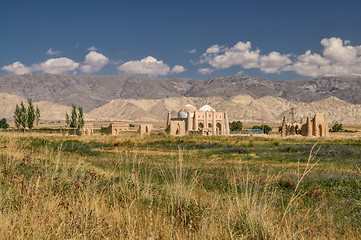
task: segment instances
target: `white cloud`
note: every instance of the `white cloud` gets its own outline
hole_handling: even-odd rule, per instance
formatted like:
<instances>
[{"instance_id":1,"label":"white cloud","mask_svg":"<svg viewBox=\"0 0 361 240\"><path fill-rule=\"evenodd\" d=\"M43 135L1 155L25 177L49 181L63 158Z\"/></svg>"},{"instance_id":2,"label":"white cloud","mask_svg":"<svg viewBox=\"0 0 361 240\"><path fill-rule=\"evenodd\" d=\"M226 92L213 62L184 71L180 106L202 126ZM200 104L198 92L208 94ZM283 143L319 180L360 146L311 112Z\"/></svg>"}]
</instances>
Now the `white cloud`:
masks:
<instances>
[{"instance_id":1,"label":"white cloud","mask_svg":"<svg viewBox=\"0 0 361 240\"><path fill-rule=\"evenodd\" d=\"M192 49L188 50L185 50L186 53L192 54L196 53L196 49Z\"/></svg>"},{"instance_id":2,"label":"white cloud","mask_svg":"<svg viewBox=\"0 0 361 240\"><path fill-rule=\"evenodd\" d=\"M51 47L46 53L49 55L57 55L61 53L61 51L59 50L53 50Z\"/></svg>"},{"instance_id":3,"label":"white cloud","mask_svg":"<svg viewBox=\"0 0 361 240\"><path fill-rule=\"evenodd\" d=\"M79 63L77 63L70 59L69 58L61 57L62 58L57 58L49 59L43 63L37 64L32 65L31 69L34 70L41 71L46 73L61 74L67 73L73 71L79 67Z\"/></svg>"},{"instance_id":4,"label":"white cloud","mask_svg":"<svg viewBox=\"0 0 361 240\"><path fill-rule=\"evenodd\" d=\"M89 47L87 50L90 51L97 51L98 49L94 46Z\"/></svg>"},{"instance_id":5,"label":"white cloud","mask_svg":"<svg viewBox=\"0 0 361 240\"><path fill-rule=\"evenodd\" d=\"M145 58L140 60L126 62L119 66L118 69L126 74L142 74L154 77L155 76L162 75L166 75L170 73L177 73L182 72L185 70L183 66L176 65L171 71L168 65L164 63L160 59L159 61L153 57L149 56Z\"/></svg>"},{"instance_id":6,"label":"white cloud","mask_svg":"<svg viewBox=\"0 0 361 240\"><path fill-rule=\"evenodd\" d=\"M321 54L313 53L309 50L302 55L296 56L289 54L284 55L274 51L266 55L262 55L260 50L252 50L250 42L239 42L230 48L224 46L214 45L207 49L205 53L201 57L200 64L208 64L214 69L225 69L234 66L239 66L244 69L257 68L266 73L278 73L286 71L294 71L301 75L314 77L322 75L335 75L333 76L344 75L361 74L361 46L352 46L349 40L343 41L339 38L326 38L322 39L321 43L323 50ZM206 70L197 71L202 74L210 72Z\"/></svg>"},{"instance_id":7,"label":"white cloud","mask_svg":"<svg viewBox=\"0 0 361 240\"><path fill-rule=\"evenodd\" d=\"M280 53L276 52L272 52L267 56L260 56L260 60L259 58L260 64L260 70L265 73L279 73L282 67L292 63L293 62L289 59L290 57L290 55L281 55Z\"/></svg>"},{"instance_id":8,"label":"white cloud","mask_svg":"<svg viewBox=\"0 0 361 240\"><path fill-rule=\"evenodd\" d=\"M214 54L220 52L220 46L218 45L214 45L212 46L206 50L206 54Z\"/></svg>"},{"instance_id":9,"label":"white cloud","mask_svg":"<svg viewBox=\"0 0 361 240\"><path fill-rule=\"evenodd\" d=\"M30 68L27 67L20 62L18 61L6 66L4 66L0 69L16 74L22 74L29 73L31 72Z\"/></svg>"},{"instance_id":10,"label":"white cloud","mask_svg":"<svg viewBox=\"0 0 361 240\"><path fill-rule=\"evenodd\" d=\"M102 69L105 65L109 63L109 59L105 56L102 54L98 53L95 51L90 51L85 58L84 64L81 67L81 71L85 73L92 73L97 72Z\"/></svg>"},{"instance_id":11,"label":"white cloud","mask_svg":"<svg viewBox=\"0 0 361 240\"><path fill-rule=\"evenodd\" d=\"M199 68L197 72L203 75L209 74L213 72L214 70L210 68Z\"/></svg>"},{"instance_id":12,"label":"white cloud","mask_svg":"<svg viewBox=\"0 0 361 240\"><path fill-rule=\"evenodd\" d=\"M282 55L277 52L272 52L268 55L261 55L259 50L251 50L251 42L240 42L236 43L233 47L229 48L222 46L214 45L207 49L205 53L202 56L200 62L209 64L211 66L216 69L224 69L229 68L233 66L241 66L243 69L258 68L263 72L268 73L273 73L280 72L282 68L288 64L293 63L290 59L290 54ZM210 71L204 71L207 73ZM202 73L202 71L198 73Z\"/></svg>"},{"instance_id":13,"label":"white cloud","mask_svg":"<svg viewBox=\"0 0 361 240\"><path fill-rule=\"evenodd\" d=\"M291 65L284 68L283 71L295 71L301 75L310 76L314 77L322 75L332 75L336 76L357 74L361 74L361 46L343 45L350 43L347 41L343 42L340 38L336 38L326 38L322 39L321 44L324 47L322 55L316 54L311 53L311 50L306 51L305 54L298 56L295 62Z\"/></svg>"},{"instance_id":14,"label":"white cloud","mask_svg":"<svg viewBox=\"0 0 361 240\"><path fill-rule=\"evenodd\" d=\"M230 48L226 48L218 45L214 45L206 50L205 54L202 55L201 63L207 63L213 67L217 69L225 69L235 65L239 65L246 69L252 68L259 67L259 50L251 51L251 42L242 43L244 42L239 42Z\"/></svg>"},{"instance_id":15,"label":"white cloud","mask_svg":"<svg viewBox=\"0 0 361 240\"><path fill-rule=\"evenodd\" d=\"M179 65L175 65L172 69L172 71L170 72L174 73L178 74L176 73L181 73L185 71L185 68L183 66Z\"/></svg>"}]
</instances>

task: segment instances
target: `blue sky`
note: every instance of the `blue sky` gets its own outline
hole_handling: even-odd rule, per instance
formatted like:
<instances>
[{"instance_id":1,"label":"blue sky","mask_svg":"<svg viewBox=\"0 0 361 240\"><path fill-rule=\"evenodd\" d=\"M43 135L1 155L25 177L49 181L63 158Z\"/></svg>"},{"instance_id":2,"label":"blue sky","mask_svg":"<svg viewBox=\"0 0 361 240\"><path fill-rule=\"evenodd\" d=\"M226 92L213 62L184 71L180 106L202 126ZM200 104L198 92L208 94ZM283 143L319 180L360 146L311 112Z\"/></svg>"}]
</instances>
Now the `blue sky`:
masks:
<instances>
[{"instance_id":1,"label":"blue sky","mask_svg":"<svg viewBox=\"0 0 361 240\"><path fill-rule=\"evenodd\" d=\"M191 78L205 79L215 76L248 76L279 80L316 77L326 75L340 75L361 74L361 33L360 29L361 17L361 2L356 0L334 1L330 0L306 1L256 1L211 1L171 1L132 0L74 1L13 0L0 2L0 74L20 74L30 72L43 72L64 74L109 75L146 75L154 77Z\"/></svg>"}]
</instances>

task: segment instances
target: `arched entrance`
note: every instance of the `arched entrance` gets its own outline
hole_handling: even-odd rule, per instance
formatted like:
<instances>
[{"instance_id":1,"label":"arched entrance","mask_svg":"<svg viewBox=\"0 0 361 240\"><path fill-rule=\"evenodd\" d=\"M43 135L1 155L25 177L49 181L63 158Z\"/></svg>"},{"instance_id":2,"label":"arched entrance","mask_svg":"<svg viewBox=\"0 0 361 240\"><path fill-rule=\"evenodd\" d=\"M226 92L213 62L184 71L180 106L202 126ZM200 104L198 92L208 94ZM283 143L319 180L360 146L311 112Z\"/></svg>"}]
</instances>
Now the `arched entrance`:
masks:
<instances>
[{"instance_id":1,"label":"arched entrance","mask_svg":"<svg viewBox=\"0 0 361 240\"><path fill-rule=\"evenodd\" d=\"M177 124L176 135L180 135L181 129L180 124Z\"/></svg>"},{"instance_id":2,"label":"arched entrance","mask_svg":"<svg viewBox=\"0 0 361 240\"><path fill-rule=\"evenodd\" d=\"M222 124L218 123L216 125L216 133L217 135L221 135L221 125Z\"/></svg>"}]
</instances>

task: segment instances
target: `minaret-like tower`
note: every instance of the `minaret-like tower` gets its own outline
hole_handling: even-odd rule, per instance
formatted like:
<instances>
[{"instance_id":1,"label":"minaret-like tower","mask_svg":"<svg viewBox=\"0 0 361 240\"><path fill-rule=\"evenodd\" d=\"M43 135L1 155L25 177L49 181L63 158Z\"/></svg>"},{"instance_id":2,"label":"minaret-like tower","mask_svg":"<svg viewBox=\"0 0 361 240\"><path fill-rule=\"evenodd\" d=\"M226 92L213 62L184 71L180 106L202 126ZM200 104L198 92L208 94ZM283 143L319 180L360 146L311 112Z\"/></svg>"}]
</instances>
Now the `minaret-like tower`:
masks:
<instances>
[{"instance_id":1,"label":"minaret-like tower","mask_svg":"<svg viewBox=\"0 0 361 240\"><path fill-rule=\"evenodd\" d=\"M283 119L281 133L281 137L286 137L287 135L286 120L286 116L284 116Z\"/></svg>"},{"instance_id":2,"label":"minaret-like tower","mask_svg":"<svg viewBox=\"0 0 361 240\"><path fill-rule=\"evenodd\" d=\"M225 128L225 134L223 135L229 135L230 131L229 126L228 117L226 112L224 112L224 116Z\"/></svg>"},{"instance_id":3,"label":"minaret-like tower","mask_svg":"<svg viewBox=\"0 0 361 240\"><path fill-rule=\"evenodd\" d=\"M167 129L170 125L171 119L171 112L168 112L167 119L167 123L166 127Z\"/></svg>"}]
</instances>

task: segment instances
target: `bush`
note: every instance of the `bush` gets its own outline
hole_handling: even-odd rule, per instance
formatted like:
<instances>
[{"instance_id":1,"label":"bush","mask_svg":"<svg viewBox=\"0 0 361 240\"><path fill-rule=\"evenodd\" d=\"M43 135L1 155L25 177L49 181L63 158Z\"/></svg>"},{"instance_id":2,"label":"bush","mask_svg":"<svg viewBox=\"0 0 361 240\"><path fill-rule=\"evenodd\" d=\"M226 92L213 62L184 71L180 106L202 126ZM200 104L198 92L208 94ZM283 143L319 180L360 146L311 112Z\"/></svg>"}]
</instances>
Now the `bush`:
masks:
<instances>
[{"instance_id":1,"label":"bush","mask_svg":"<svg viewBox=\"0 0 361 240\"><path fill-rule=\"evenodd\" d=\"M332 132L339 132L343 130L343 125L340 123L336 122L329 131Z\"/></svg>"},{"instance_id":2,"label":"bush","mask_svg":"<svg viewBox=\"0 0 361 240\"><path fill-rule=\"evenodd\" d=\"M252 130L253 129L262 129L265 134L269 134L272 130L273 129L269 126L267 125L262 125L260 126L253 126Z\"/></svg>"},{"instance_id":3,"label":"bush","mask_svg":"<svg viewBox=\"0 0 361 240\"><path fill-rule=\"evenodd\" d=\"M0 128L7 129L9 126L9 124L8 124L6 119L4 118L3 117L0 121Z\"/></svg>"},{"instance_id":4,"label":"bush","mask_svg":"<svg viewBox=\"0 0 361 240\"><path fill-rule=\"evenodd\" d=\"M229 123L230 131L242 131L243 127L243 126L242 122L238 121L234 121Z\"/></svg>"}]
</instances>

